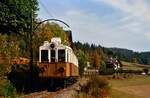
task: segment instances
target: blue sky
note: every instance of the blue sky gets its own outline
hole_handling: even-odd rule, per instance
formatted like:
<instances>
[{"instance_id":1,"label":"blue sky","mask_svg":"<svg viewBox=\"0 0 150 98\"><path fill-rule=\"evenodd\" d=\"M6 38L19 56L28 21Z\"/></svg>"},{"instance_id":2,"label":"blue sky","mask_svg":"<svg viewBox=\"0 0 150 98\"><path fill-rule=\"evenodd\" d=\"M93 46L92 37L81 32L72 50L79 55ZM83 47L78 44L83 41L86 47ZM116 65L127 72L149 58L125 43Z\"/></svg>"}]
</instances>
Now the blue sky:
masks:
<instances>
[{"instance_id":1,"label":"blue sky","mask_svg":"<svg viewBox=\"0 0 150 98\"><path fill-rule=\"evenodd\" d=\"M99 44L106 47L115 47L131 49L135 51L150 51L150 0L38 0L39 2L39 7L40 9L38 13L39 15L38 17L42 19L55 18L62 20L69 24L73 33L73 40L76 41L86 42L90 43Z\"/></svg>"}]
</instances>

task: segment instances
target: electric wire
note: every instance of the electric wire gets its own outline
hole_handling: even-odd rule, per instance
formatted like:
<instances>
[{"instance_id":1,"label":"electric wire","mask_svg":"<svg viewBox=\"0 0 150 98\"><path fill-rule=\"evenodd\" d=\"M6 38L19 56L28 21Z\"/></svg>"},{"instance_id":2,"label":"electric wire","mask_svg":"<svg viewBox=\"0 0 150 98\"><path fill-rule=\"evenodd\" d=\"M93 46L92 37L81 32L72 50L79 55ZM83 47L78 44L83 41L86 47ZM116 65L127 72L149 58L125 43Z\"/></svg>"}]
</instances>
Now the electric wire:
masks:
<instances>
[{"instance_id":1,"label":"electric wire","mask_svg":"<svg viewBox=\"0 0 150 98\"><path fill-rule=\"evenodd\" d=\"M43 7L44 11L51 17L53 17L53 15L47 8L42 1L39 0L39 4Z\"/></svg>"}]
</instances>

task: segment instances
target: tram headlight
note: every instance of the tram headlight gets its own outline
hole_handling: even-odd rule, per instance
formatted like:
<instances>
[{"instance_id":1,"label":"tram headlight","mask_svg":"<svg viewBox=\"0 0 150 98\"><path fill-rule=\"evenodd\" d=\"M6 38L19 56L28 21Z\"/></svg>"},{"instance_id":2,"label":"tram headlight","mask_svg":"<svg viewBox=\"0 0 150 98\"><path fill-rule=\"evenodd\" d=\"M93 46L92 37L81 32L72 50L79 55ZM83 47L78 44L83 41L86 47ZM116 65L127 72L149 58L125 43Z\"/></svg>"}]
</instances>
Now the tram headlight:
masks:
<instances>
[{"instance_id":1,"label":"tram headlight","mask_svg":"<svg viewBox=\"0 0 150 98\"><path fill-rule=\"evenodd\" d=\"M62 73L66 70L62 67L61 67L57 70L61 73Z\"/></svg>"},{"instance_id":2,"label":"tram headlight","mask_svg":"<svg viewBox=\"0 0 150 98\"><path fill-rule=\"evenodd\" d=\"M49 45L51 46L50 47L53 49L55 46L55 44L53 43Z\"/></svg>"}]
</instances>

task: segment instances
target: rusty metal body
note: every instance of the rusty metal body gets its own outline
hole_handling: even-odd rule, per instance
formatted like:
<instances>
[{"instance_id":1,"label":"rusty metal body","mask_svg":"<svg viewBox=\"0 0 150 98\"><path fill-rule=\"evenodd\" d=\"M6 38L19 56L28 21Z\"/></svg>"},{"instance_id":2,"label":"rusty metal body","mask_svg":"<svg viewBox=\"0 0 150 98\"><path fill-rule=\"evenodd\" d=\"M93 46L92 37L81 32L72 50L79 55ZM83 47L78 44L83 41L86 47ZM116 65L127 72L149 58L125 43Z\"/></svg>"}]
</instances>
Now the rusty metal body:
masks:
<instances>
[{"instance_id":1,"label":"rusty metal body","mask_svg":"<svg viewBox=\"0 0 150 98\"><path fill-rule=\"evenodd\" d=\"M73 64L69 63L39 63L38 66L41 70L42 71L39 76L45 78L63 78L74 77L78 77L79 76L78 67Z\"/></svg>"}]
</instances>

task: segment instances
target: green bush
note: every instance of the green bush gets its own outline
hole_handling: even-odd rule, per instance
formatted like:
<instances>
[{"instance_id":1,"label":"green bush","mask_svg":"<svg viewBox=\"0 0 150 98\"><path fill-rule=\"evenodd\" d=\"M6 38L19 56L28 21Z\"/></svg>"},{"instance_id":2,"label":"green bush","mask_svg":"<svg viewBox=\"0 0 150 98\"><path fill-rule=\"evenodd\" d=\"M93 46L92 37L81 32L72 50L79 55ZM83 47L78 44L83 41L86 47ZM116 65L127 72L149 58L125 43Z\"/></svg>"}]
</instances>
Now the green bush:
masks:
<instances>
[{"instance_id":1,"label":"green bush","mask_svg":"<svg viewBox=\"0 0 150 98\"><path fill-rule=\"evenodd\" d=\"M122 70L118 73L126 73L137 74L141 74L142 72L142 70Z\"/></svg>"},{"instance_id":2,"label":"green bush","mask_svg":"<svg viewBox=\"0 0 150 98\"><path fill-rule=\"evenodd\" d=\"M16 90L8 80L1 80L0 83L0 96L3 96L13 98L16 96L17 96L17 94Z\"/></svg>"},{"instance_id":3,"label":"green bush","mask_svg":"<svg viewBox=\"0 0 150 98\"><path fill-rule=\"evenodd\" d=\"M108 69L100 69L99 72L101 75L111 75L115 73L116 71L115 70L111 68L106 68Z\"/></svg>"}]
</instances>

